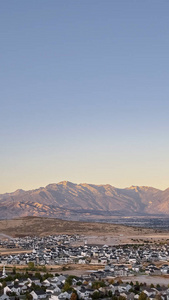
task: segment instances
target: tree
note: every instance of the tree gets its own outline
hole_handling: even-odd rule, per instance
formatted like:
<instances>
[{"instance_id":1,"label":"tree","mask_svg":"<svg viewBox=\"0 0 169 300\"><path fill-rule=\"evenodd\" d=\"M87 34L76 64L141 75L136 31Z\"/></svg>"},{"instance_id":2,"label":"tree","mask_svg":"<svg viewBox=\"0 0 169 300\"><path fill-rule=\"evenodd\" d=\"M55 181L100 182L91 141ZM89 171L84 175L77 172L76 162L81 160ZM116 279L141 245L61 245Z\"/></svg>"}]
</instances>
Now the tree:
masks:
<instances>
[{"instance_id":1,"label":"tree","mask_svg":"<svg viewBox=\"0 0 169 300\"><path fill-rule=\"evenodd\" d=\"M111 284L115 283L114 282L114 279L110 279L109 282Z\"/></svg>"},{"instance_id":2,"label":"tree","mask_svg":"<svg viewBox=\"0 0 169 300\"><path fill-rule=\"evenodd\" d=\"M23 275L24 274L18 273L17 272L14 276L14 279L21 279Z\"/></svg>"},{"instance_id":3,"label":"tree","mask_svg":"<svg viewBox=\"0 0 169 300\"><path fill-rule=\"evenodd\" d=\"M63 292L67 291L66 292L71 290L71 286L70 285L68 282L65 282L65 283L62 290L63 290Z\"/></svg>"},{"instance_id":4,"label":"tree","mask_svg":"<svg viewBox=\"0 0 169 300\"><path fill-rule=\"evenodd\" d=\"M92 288L95 289L99 289L101 287L105 287L106 286L104 282L102 281L95 281L94 283L93 281Z\"/></svg>"},{"instance_id":5,"label":"tree","mask_svg":"<svg viewBox=\"0 0 169 300\"><path fill-rule=\"evenodd\" d=\"M44 280L50 277L53 277L53 274L46 272L48 273L46 273L42 276L42 280Z\"/></svg>"},{"instance_id":6,"label":"tree","mask_svg":"<svg viewBox=\"0 0 169 300\"><path fill-rule=\"evenodd\" d=\"M70 300L77 300L77 293L73 292L72 292Z\"/></svg>"},{"instance_id":7,"label":"tree","mask_svg":"<svg viewBox=\"0 0 169 300\"><path fill-rule=\"evenodd\" d=\"M156 300L162 300L162 299L161 295L157 294L155 297Z\"/></svg>"},{"instance_id":8,"label":"tree","mask_svg":"<svg viewBox=\"0 0 169 300\"><path fill-rule=\"evenodd\" d=\"M108 292L108 297L112 297L112 291L110 289Z\"/></svg>"},{"instance_id":9,"label":"tree","mask_svg":"<svg viewBox=\"0 0 169 300\"><path fill-rule=\"evenodd\" d=\"M27 291L25 300L32 300L33 298L33 296L29 293Z\"/></svg>"},{"instance_id":10,"label":"tree","mask_svg":"<svg viewBox=\"0 0 169 300\"><path fill-rule=\"evenodd\" d=\"M75 277L76 280L77 277L73 275L69 275L66 280L66 282L70 284L71 285L72 285L72 281Z\"/></svg>"},{"instance_id":11,"label":"tree","mask_svg":"<svg viewBox=\"0 0 169 300\"><path fill-rule=\"evenodd\" d=\"M126 300L126 297L125 297L121 295L120 295L118 300Z\"/></svg>"},{"instance_id":12,"label":"tree","mask_svg":"<svg viewBox=\"0 0 169 300\"><path fill-rule=\"evenodd\" d=\"M112 295L112 300L118 300L118 297L116 295Z\"/></svg>"},{"instance_id":13,"label":"tree","mask_svg":"<svg viewBox=\"0 0 169 300\"><path fill-rule=\"evenodd\" d=\"M118 281L119 284L122 284L123 282L120 278Z\"/></svg>"},{"instance_id":14,"label":"tree","mask_svg":"<svg viewBox=\"0 0 169 300\"><path fill-rule=\"evenodd\" d=\"M2 288L6 287L6 281L3 281L2 284Z\"/></svg>"},{"instance_id":15,"label":"tree","mask_svg":"<svg viewBox=\"0 0 169 300\"><path fill-rule=\"evenodd\" d=\"M42 274L41 276L40 272L36 272L35 275L35 277L39 279L41 282L42 280Z\"/></svg>"},{"instance_id":16,"label":"tree","mask_svg":"<svg viewBox=\"0 0 169 300\"><path fill-rule=\"evenodd\" d=\"M138 299L141 300L146 300L147 299L147 295L143 292L141 292Z\"/></svg>"},{"instance_id":17,"label":"tree","mask_svg":"<svg viewBox=\"0 0 169 300\"><path fill-rule=\"evenodd\" d=\"M99 291L94 291L94 293L92 295L92 299L96 299L100 298L100 294Z\"/></svg>"},{"instance_id":18,"label":"tree","mask_svg":"<svg viewBox=\"0 0 169 300\"><path fill-rule=\"evenodd\" d=\"M32 281L31 288L34 292L35 291L40 289L42 288L38 285L37 285L33 282Z\"/></svg>"},{"instance_id":19,"label":"tree","mask_svg":"<svg viewBox=\"0 0 169 300\"><path fill-rule=\"evenodd\" d=\"M30 270L34 270L34 266L35 267L33 262L29 262L28 265L28 269Z\"/></svg>"},{"instance_id":20,"label":"tree","mask_svg":"<svg viewBox=\"0 0 169 300\"><path fill-rule=\"evenodd\" d=\"M8 292L6 293L10 296L14 296L13 297L18 295L14 292Z\"/></svg>"}]
</instances>

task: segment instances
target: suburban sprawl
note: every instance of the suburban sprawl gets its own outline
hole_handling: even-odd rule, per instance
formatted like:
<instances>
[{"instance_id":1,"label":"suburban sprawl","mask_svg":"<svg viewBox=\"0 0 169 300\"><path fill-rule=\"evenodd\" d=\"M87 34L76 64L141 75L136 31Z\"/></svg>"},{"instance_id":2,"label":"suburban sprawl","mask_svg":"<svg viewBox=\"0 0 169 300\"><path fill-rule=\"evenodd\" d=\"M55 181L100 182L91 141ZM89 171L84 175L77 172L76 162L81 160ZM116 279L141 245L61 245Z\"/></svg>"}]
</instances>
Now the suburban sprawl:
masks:
<instances>
[{"instance_id":1,"label":"suburban sprawl","mask_svg":"<svg viewBox=\"0 0 169 300\"><path fill-rule=\"evenodd\" d=\"M55 235L57 236L36 237L10 238L4 236L0 243L0 261L1 265L0 282L0 299L43 299L56 300L69 299L73 300L82 299L118 299L122 300L129 299L156 299L169 300L169 245L166 243L152 243L117 245L100 245L88 243L84 236L74 235Z\"/></svg>"}]
</instances>

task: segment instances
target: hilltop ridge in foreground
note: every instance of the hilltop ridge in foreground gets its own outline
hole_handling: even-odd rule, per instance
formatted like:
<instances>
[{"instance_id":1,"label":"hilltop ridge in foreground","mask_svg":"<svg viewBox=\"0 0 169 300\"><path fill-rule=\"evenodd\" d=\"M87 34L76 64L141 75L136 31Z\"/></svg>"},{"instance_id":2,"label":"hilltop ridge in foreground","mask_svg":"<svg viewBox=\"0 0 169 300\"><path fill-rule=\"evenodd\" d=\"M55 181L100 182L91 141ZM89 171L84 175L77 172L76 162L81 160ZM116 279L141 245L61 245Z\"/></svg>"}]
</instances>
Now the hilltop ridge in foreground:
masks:
<instances>
[{"instance_id":1,"label":"hilltop ridge in foreground","mask_svg":"<svg viewBox=\"0 0 169 300\"><path fill-rule=\"evenodd\" d=\"M0 220L0 235L8 235L12 237L25 236L42 236L62 234L71 234L71 235L75 234L93 236L102 236L100 235L107 236L122 236L126 237L126 235L131 236L135 236L137 237L141 235L146 236L152 235L162 234L162 231L160 230L144 228L130 227L122 225L111 224L103 223L96 223L86 222L72 221L62 220L54 218L30 217L22 217L24 218L19 218L8 220Z\"/></svg>"},{"instance_id":2,"label":"hilltop ridge in foreground","mask_svg":"<svg viewBox=\"0 0 169 300\"><path fill-rule=\"evenodd\" d=\"M57 184L50 184L43 188L28 191L20 190L20 189L12 193L7 193L0 196L0 219L10 219L15 217L34 216L66 219L73 220L98 220L104 217L119 216L136 216L140 215L144 216L149 215L169 215L169 188L164 191L150 187L144 187L132 186L128 188L120 189L107 184L108 185L80 184L76 184L66 181L64 181Z\"/></svg>"},{"instance_id":3,"label":"hilltop ridge in foreground","mask_svg":"<svg viewBox=\"0 0 169 300\"><path fill-rule=\"evenodd\" d=\"M128 244L139 243L150 243L158 242L166 243L168 238L168 231L146 228L130 227L122 225L111 224L105 223L96 223L73 221L62 220L54 218L27 217L26 217L9 220L0 220L0 239L4 237L9 237L40 236L58 235L62 234L75 235L79 235L81 238L81 242L83 245L86 241L87 244L112 245Z\"/></svg>"}]
</instances>

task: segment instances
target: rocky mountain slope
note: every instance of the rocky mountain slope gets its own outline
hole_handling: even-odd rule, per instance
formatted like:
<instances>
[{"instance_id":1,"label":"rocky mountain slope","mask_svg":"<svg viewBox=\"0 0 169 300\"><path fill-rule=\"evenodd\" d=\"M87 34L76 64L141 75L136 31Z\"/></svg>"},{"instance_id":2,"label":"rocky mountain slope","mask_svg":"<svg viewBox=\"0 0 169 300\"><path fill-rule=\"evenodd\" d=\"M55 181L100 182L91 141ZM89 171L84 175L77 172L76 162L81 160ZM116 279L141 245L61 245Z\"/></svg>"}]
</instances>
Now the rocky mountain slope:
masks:
<instances>
[{"instance_id":1,"label":"rocky mountain slope","mask_svg":"<svg viewBox=\"0 0 169 300\"><path fill-rule=\"evenodd\" d=\"M52 217L73 220L90 220L99 219L112 216L129 216L153 214L151 215L160 214L169 215L169 189L163 191L150 187L137 187L133 186L129 188L121 189L108 185L76 184L65 181L57 184L50 184L46 187L28 191L18 190L13 193L7 193L0 196L0 219L9 219L15 217L31 216Z\"/></svg>"}]
</instances>

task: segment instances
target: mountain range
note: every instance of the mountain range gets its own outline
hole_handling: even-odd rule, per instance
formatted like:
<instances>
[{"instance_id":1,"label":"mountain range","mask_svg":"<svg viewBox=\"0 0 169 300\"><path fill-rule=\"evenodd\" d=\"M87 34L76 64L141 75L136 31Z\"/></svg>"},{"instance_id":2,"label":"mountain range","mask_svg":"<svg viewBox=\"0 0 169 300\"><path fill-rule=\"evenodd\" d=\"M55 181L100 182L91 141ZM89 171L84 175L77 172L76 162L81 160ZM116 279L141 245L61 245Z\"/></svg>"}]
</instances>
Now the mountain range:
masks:
<instances>
[{"instance_id":1,"label":"mountain range","mask_svg":"<svg viewBox=\"0 0 169 300\"><path fill-rule=\"evenodd\" d=\"M45 187L29 191L19 190L12 193L0 194L0 219L7 219L28 216L51 217L72 220L92 220L106 218L113 216L135 216L158 215L164 216L169 215L169 188L163 191L155 188L143 186L132 186L124 189L116 188L110 185L79 184L75 184L68 181L63 181L56 184L50 184Z\"/></svg>"}]
</instances>

